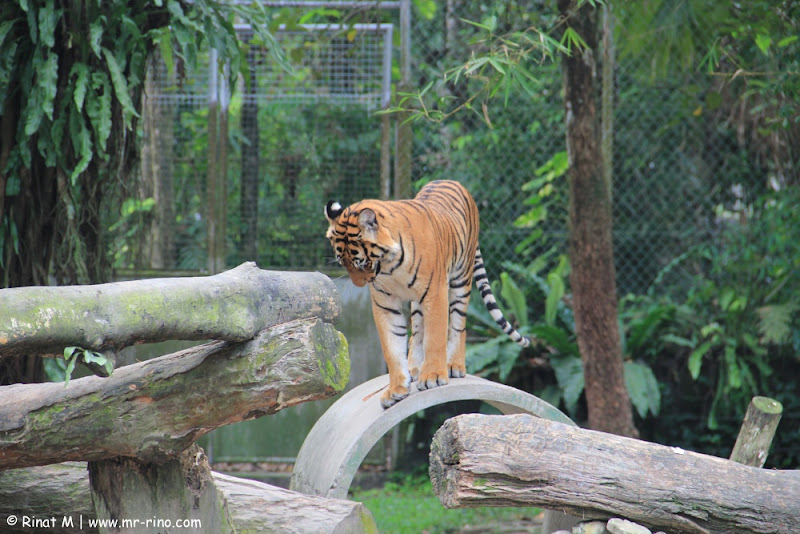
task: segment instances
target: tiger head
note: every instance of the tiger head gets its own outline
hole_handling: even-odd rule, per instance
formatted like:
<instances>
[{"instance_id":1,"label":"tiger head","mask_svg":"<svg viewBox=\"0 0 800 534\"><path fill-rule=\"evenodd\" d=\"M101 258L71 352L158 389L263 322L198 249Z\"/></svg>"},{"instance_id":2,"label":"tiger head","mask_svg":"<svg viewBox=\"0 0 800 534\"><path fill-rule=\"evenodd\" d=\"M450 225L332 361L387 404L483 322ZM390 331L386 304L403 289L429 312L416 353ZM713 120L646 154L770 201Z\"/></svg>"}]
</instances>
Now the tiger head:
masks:
<instances>
[{"instance_id":1,"label":"tiger head","mask_svg":"<svg viewBox=\"0 0 800 534\"><path fill-rule=\"evenodd\" d=\"M393 247L380 244L391 240L386 229L379 225L375 211L357 204L344 208L337 202L331 201L325 205L325 214L330 226L325 235L330 241L335 253L337 261L346 269L354 285L361 287L374 281L375 277L380 273L381 261Z\"/></svg>"}]
</instances>

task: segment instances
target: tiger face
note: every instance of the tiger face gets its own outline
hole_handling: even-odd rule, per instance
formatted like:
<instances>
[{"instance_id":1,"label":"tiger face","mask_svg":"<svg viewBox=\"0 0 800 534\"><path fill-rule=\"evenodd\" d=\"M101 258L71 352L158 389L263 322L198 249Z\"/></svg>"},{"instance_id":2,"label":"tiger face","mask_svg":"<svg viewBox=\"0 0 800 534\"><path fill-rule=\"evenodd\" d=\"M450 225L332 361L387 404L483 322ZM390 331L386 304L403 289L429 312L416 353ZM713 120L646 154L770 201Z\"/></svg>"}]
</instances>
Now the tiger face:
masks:
<instances>
[{"instance_id":1,"label":"tiger face","mask_svg":"<svg viewBox=\"0 0 800 534\"><path fill-rule=\"evenodd\" d=\"M330 201L325 208L325 213L330 225L327 231L326 236L330 241L338 262L346 269L355 286L360 287L372 282L380 272L381 261L389 249L379 243L383 231L379 227L376 214L373 210L366 207L359 209L354 205L343 209L338 202Z\"/></svg>"}]
</instances>

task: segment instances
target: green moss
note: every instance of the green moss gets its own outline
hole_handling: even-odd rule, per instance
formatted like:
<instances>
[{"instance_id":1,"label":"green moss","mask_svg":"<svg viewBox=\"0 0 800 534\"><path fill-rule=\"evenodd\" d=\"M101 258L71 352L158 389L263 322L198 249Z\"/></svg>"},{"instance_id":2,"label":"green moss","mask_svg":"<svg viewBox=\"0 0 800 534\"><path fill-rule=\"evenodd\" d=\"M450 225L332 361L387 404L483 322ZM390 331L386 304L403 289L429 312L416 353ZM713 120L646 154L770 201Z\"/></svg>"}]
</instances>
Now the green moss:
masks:
<instances>
[{"instance_id":1,"label":"green moss","mask_svg":"<svg viewBox=\"0 0 800 534\"><path fill-rule=\"evenodd\" d=\"M28 417L29 423L37 428L46 428L52 426L57 415L65 410L65 406L62 404L47 406L41 409L29 413Z\"/></svg>"},{"instance_id":2,"label":"green moss","mask_svg":"<svg viewBox=\"0 0 800 534\"><path fill-rule=\"evenodd\" d=\"M337 391L343 391L349 382L350 368L349 345L344 335L330 327L338 337L338 344L339 350L333 359L327 359L324 362L317 358L317 363L325 384ZM323 354L327 352L324 341L316 341L315 348L318 354Z\"/></svg>"}]
</instances>

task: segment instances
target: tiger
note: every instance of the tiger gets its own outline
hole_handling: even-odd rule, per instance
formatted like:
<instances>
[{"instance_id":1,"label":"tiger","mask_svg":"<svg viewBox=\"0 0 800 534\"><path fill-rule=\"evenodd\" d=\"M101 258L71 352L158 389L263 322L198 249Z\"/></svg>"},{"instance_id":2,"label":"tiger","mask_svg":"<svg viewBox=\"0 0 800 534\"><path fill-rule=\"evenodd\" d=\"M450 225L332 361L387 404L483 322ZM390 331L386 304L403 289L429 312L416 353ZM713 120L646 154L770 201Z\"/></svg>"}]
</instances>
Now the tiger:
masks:
<instances>
[{"instance_id":1,"label":"tiger","mask_svg":"<svg viewBox=\"0 0 800 534\"><path fill-rule=\"evenodd\" d=\"M466 313L474 279L485 306L502 330L523 348L531 344L530 338L522 335L508 322L499 308L490 286L478 244L479 220L477 205L467 189L456 181L443 180L427 183L413 199L390 201L367 199L343 208L339 202L329 200L323 209L329 225L326 233L339 264L345 268L355 287L369 285L373 314L389 376L389 384L380 397L381 406L388 408L409 395L411 382L416 381L418 390L425 390L447 384L449 379L466 377L465 349L466 345ZM405 302L410 302L411 335L403 309Z\"/></svg>"}]
</instances>

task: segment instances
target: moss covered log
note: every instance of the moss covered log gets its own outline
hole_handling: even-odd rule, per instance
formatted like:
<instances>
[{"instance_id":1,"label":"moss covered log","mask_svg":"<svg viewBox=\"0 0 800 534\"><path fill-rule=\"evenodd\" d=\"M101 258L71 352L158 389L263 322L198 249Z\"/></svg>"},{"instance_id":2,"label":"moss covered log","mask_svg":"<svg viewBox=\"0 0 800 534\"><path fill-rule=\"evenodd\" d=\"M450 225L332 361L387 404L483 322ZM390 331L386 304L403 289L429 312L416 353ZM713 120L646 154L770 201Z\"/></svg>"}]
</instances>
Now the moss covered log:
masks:
<instances>
[{"instance_id":1,"label":"moss covered log","mask_svg":"<svg viewBox=\"0 0 800 534\"><path fill-rule=\"evenodd\" d=\"M564 511L579 517L602 519L622 517L671 533L795 534L800 531L800 479L787 471L766 470L747 466L728 460L599 432L576 428L526 415L493 416L479 415L462 415L449 420L437 431L431 446L430 472L435 492L445 507L498 506L534 506Z\"/></svg>"},{"instance_id":2,"label":"moss covered log","mask_svg":"<svg viewBox=\"0 0 800 534\"><path fill-rule=\"evenodd\" d=\"M338 294L332 281L320 273L264 271L252 263L247 263L215 276L153 279L84 286L9 288L0 291L0 356L45 354L62 355L65 347L76 346L95 351L117 350L140 342L155 342L172 339L244 341L252 338L266 327L295 319L318 317L329 323L338 316L341 306Z\"/></svg>"},{"instance_id":3,"label":"moss covered log","mask_svg":"<svg viewBox=\"0 0 800 534\"><path fill-rule=\"evenodd\" d=\"M342 390L349 377L349 359L346 339L328 323L313 318L287 322L263 331L254 339L240 343L218 341L117 369L111 377L101 378L93 376L72 380L66 388L62 383L18 384L0 388L0 469L38 465L74 460L98 460L117 456L134 457L147 462L163 462L189 447L197 438L217 427L269 414L298 403L328 397Z\"/></svg>"}]
</instances>

